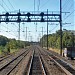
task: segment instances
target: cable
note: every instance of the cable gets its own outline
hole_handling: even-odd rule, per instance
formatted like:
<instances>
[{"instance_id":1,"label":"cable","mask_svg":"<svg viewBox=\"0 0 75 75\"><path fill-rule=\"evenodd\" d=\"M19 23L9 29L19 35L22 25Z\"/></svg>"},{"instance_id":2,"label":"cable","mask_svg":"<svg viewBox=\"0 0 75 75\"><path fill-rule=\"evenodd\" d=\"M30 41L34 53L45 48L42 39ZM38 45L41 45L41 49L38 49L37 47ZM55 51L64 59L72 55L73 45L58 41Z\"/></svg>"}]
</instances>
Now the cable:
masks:
<instances>
[{"instance_id":1,"label":"cable","mask_svg":"<svg viewBox=\"0 0 75 75\"><path fill-rule=\"evenodd\" d=\"M70 1L68 0L66 0L63 6L62 5L63 8L61 9L63 9L68 6L66 5L69 5Z\"/></svg>"},{"instance_id":2,"label":"cable","mask_svg":"<svg viewBox=\"0 0 75 75\"><path fill-rule=\"evenodd\" d=\"M0 29L3 30L2 32L3 33L3 32L6 32L7 33L7 32L4 30L3 29ZM10 34L17 37L17 36L11 33ZM1 32L1 31L0 31ZM9 33L9 32L8 32Z\"/></svg>"},{"instance_id":3,"label":"cable","mask_svg":"<svg viewBox=\"0 0 75 75\"><path fill-rule=\"evenodd\" d=\"M62 26L65 27L73 26L75 25L64 26L66 25Z\"/></svg>"},{"instance_id":4,"label":"cable","mask_svg":"<svg viewBox=\"0 0 75 75\"><path fill-rule=\"evenodd\" d=\"M66 20L69 16L73 15L72 14L75 10L74 10L65 18L63 19Z\"/></svg>"},{"instance_id":5,"label":"cable","mask_svg":"<svg viewBox=\"0 0 75 75\"><path fill-rule=\"evenodd\" d=\"M39 12L40 3L40 0L38 0L38 5L37 6Z\"/></svg>"},{"instance_id":6,"label":"cable","mask_svg":"<svg viewBox=\"0 0 75 75\"><path fill-rule=\"evenodd\" d=\"M52 32L58 25L57 23L56 26L49 31Z\"/></svg>"},{"instance_id":7,"label":"cable","mask_svg":"<svg viewBox=\"0 0 75 75\"><path fill-rule=\"evenodd\" d=\"M12 11L10 9L4 1L5 0L2 0L3 2L10 11Z\"/></svg>"},{"instance_id":8,"label":"cable","mask_svg":"<svg viewBox=\"0 0 75 75\"><path fill-rule=\"evenodd\" d=\"M73 2L68 9L67 10L67 11L71 9L73 7L71 6L75 7L73 6L74 4Z\"/></svg>"},{"instance_id":9,"label":"cable","mask_svg":"<svg viewBox=\"0 0 75 75\"><path fill-rule=\"evenodd\" d=\"M48 3L50 3L48 1L50 0L47 0L41 7L40 5L40 9Z\"/></svg>"},{"instance_id":10,"label":"cable","mask_svg":"<svg viewBox=\"0 0 75 75\"><path fill-rule=\"evenodd\" d=\"M2 25L3 27L7 28L6 26ZM8 30L7 31L4 30L6 33ZM10 31L12 31L11 29ZM10 28L8 28L8 29L9 29ZM15 34L15 33L14 32L14 34Z\"/></svg>"},{"instance_id":11,"label":"cable","mask_svg":"<svg viewBox=\"0 0 75 75\"><path fill-rule=\"evenodd\" d=\"M9 3L13 9L15 9L9 0L8 1Z\"/></svg>"},{"instance_id":12,"label":"cable","mask_svg":"<svg viewBox=\"0 0 75 75\"><path fill-rule=\"evenodd\" d=\"M34 14L35 12L35 0L34 1Z\"/></svg>"},{"instance_id":13,"label":"cable","mask_svg":"<svg viewBox=\"0 0 75 75\"><path fill-rule=\"evenodd\" d=\"M66 11L70 11L70 8L71 10L74 6L74 3L73 3L68 6L71 6L67 9L66 10ZM64 14L63 17L65 16Z\"/></svg>"},{"instance_id":14,"label":"cable","mask_svg":"<svg viewBox=\"0 0 75 75\"><path fill-rule=\"evenodd\" d=\"M0 4L1 7L7 12L7 11L4 6Z\"/></svg>"}]
</instances>

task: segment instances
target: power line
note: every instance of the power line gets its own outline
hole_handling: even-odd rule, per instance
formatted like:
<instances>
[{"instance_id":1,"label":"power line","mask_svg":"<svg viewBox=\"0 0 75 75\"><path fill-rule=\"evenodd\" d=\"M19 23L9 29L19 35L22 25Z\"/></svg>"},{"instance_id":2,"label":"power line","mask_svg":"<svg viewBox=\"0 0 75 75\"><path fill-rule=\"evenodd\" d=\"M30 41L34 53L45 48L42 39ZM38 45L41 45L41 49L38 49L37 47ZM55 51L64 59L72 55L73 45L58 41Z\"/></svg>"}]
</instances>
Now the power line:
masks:
<instances>
[{"instance_id":1,"label":"power line","mask_svg":"<svg viewBox=\"0 0 75 75\"><path fill-rule=\"evenodd\" d=\"M8 1L9 3L13 9L15 9L9 0Z\"/></svg>"},{"instance_id":2,"label":"power line","mask_svg":"<svg viewBox=\"0 0 75 75\"><path fill-rule=\"evenodd\" d=\"M56 29L54 28L57 28L58 24L56 24L56 26L49 31L51 32Z\"/></svg>"},{"instance_id":3,"label":"power line","mask_svg":"<svg viewBox=\"0 0 75 75\"><path fill-rule=\"evenodd\" d=\"M66 20L69 16L73 15L72 14L75 10L74 10L65 18L63 19Z\"/></svg>"},{"instance_id":4,"label":"power line","mask_svg":"<svg viewBox=\"0 0 75 75\"><path fill-rule=\"evenodd\" d=\"M40 3L40 0L38 0L38 5L37 6L39 12Z\"/></svg>"},{"instance_id":5,"label":"power line","mask_svg":"<svg viewBox=\"0 0 75 75\"><path fill-rule=\"evenodd\" d=\"M74 12L73 6L74 8L74 2L70 2L69 8L68 6L67 9L65 7L66 11L70 11L71 14L72 8ZM63 19L66 19L68 17L70 17L68 16L65 18ZM65 15L67 14L63 15L63 18ZM69 15L70 15L70 14L69 13Z\"/></svg>"},{"instance_id":6,"label":"power line","mask_svg":"<svg viewBox=\"0 0 75 75\"><path fill-rule=\"evenodd\" d=\"M10 9L4 1L5 0L2 0L3 2L10 11L12 11Z\"/></svg>"},{"instance_id":7,"label":"power line","mask_svg":"<svg viewBox=\"0 0 75 75\"><path fill-rule=\"evenodd\" d=\"M1 25L4 27L8 29L10 28L5 27L7 26ZM8 30L5 32L10 32ZM11 29L10 31L12 31ZM4 31L5 31L5 30L4 29Z\"/></svg>"},{"instance_id":8,"label":"power line","mask_svg":"<svg viewBox=\"0 0 75 75\"><path fill-rule=\"evenodd\" d=\"M66 0L63 6L62 5L63 8L61 9L63 9L67 7L68 4L69 6L70 1L68 0Z\"/></svg>"},{"instance_id":9,"label":"power line","mask_svg":"<svg viewBox=\"0 0 75 75\"><path fill-rule=\"evenodd\" d=\"M7 32L10 33L10 35L12 35L17 37L17 36L13 34L9 32ZM5 30L2 29L1 30L4 30L2 31L3 34L3 31L5 31L7 33ZM1 32L1 31L0 31L0 32Z\"/></svg>"},{"instance_id":10,"label":"power line","mask_svg":"<svg viewBox=\"0 0 75 75\"><path fill-rule=\"evenodd\" d=\"M74 25L70 25L68 26L68 23L67 25L63 25L63 27L66 27L74 26L75 24Z\"/></svg>"},{"instance_id":11,"label":"power line","mask_svg":"<svg viewBox=\"0 0 75 75\"><path fill-rule=\"evenodd\" d=\"M39 7L41 8L47 4L49 0L48 0L41 6Z\"/></svg>"},{"instance_id":12,"label":"power line","mask_svg":"<svg viewBox=\"0 0 75 75\"><path fill-rule=\"evenodd\" d=\"M1 7L7 12L7 11L4 6L0 4Z\"/></svg>"},{"instance_id":13,"label":"power line","mask_svg":"<svg viewBox=\"0 0 75 75\"><path fill-rule=\"evenodd\" d=\"M34 1L34 14L35 12L35 0Z\"/></svg>"}]
</instances>

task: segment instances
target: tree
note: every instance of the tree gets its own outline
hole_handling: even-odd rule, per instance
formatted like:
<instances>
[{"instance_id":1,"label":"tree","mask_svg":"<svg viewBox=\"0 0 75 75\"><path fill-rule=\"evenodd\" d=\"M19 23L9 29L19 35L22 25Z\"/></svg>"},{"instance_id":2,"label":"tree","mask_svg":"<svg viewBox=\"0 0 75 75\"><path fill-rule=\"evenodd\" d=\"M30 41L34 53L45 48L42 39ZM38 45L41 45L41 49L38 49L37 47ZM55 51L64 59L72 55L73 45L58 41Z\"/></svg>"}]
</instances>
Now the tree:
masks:
<instances>
[{"instance_id":1,"label":"tree","mask_svg":"<svg viewBox=\"0 0 75 75\"><path fill-rule=\"evenodd\" d=\"M62 43L63 47L62 45L63 48L68 46L71 47L73 46L75 39L75 35L73 33L74 31L64 29L62 32ZM56 48L60 48L60 30L56 31L56 33L50 34L49 33L48 38L49 47ZM41 39L40 42L41 42L43 37L46 38L43 40L46 47L47 42L47 40L46 36L47 38L47 34L45 37L44 35Z\"/></svg>"},{"instance_id":2,"label":"tree","mask_svg":"<svg viewBox=\"0 0 75 75\"><path fill-rule=\"evenodd\" d=\"M8 39L8 38L1 35L0 36L0 45L5 46L9 40Z\"/></svg>"}]
</instances>

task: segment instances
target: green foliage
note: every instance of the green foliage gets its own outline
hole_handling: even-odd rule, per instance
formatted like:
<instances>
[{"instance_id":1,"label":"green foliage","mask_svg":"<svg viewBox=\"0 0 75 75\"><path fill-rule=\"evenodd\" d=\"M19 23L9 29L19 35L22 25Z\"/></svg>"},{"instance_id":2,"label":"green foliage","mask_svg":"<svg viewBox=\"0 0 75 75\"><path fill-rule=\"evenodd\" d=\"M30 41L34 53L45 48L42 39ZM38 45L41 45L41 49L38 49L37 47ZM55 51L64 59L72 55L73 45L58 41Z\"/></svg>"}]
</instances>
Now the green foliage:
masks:
<instances>
[{"instance_id":1,"label":"green foliage","mask_svg":"<svg viewBox=\"0 0 75 75\"><path fill-rule=\"evenodd\" d=\"M14 39L9 39L11 40L7 43L6 47L11 49L15 49L19 46L16 45L18 44L16 40Z\"/></svg>"},{"instance_id":2,"label":"green foliage","mask_svg":"<svg viewBox=\"0 0 75 75\"><path fill-rule=\"evenodd\" d=\"M10 53L14 52L20 48L23 48L30 45L30 43L26 41L22 41L14 39L8 39L7 37L0 35L0 54L3 53L7 53L12 52Z\"/></svg>"},{"instance_id":3,"label":"green foliage","mask_svg":"<svg viewBox=\"0 0 75 75\"><path fill-rule=\"evenodd\" d=\"M9 39L1 35L0 36L0 46L3 45L1 46L5 46L9 40L7 40Z\"/></svg>"},{"instance_id":4,"label":"green foliage","mask_svg":"<svg viewBox=\"0 0 75 75\"><path fill-rule=\"evenodd\" d=\"M4 50L4 47L2 46L0 46L0 54L2 54Z\"/></svg>"},{"instance_id":5,"label":"green foliage","mask_svg":"<svg viewBox=\"0 0 75 75\"><path fill-rule=\"evenodd\" d=\"M64 29L62 32L62 42L63 48L68 46L72 47L73 45L73 41L75 41L75 35L73 35L73 33L74 31ZM48 41L49 47L54 48L58 48L59 50L60 46L60 30L56 31L56 33L50 34L48 36ZM47 35L43 36L40 40L41 45L42 43L41 44L42 40L43 39L43 46L46 47L47 45L46 46L47 42L47 36L45 36Z\"/></svg>"}]
</instances>

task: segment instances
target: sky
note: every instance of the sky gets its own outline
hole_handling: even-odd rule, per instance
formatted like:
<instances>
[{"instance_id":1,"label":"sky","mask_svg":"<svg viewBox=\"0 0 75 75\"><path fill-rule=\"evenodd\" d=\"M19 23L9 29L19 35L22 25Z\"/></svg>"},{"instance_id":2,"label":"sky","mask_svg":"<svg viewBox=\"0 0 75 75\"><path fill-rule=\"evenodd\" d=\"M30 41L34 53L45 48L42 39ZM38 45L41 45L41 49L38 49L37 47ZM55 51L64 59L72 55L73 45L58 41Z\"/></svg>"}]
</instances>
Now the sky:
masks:
<instances>
[{"instance_id":1,"label":"sky","mask_svg":"<svg viewBox=\"0 0 75 75\"><path fill-rule=\"evenodd\" d=\"M3 14L1 13L11 12L18 13L19 9L21 10L19 11L26 12L37 11L37 14L39 10L39 12L46 11L47 11L48 8L48 12L49 10L51 14L52 12L56 13L60 11L60 0L0 0L0 13ZM43 29L43 34L44 36L47 32L46 33L47 29L47 23L40 23L40 22L38 23L34 22L36 23L31 23L31 22L29 23L20 23L21 28L20 29L20 40L24 40L25 42L25 40L30 41L39 41L42 36L42 27ZM73 5L75 4L71 1L73 0L63 0L62 4L63 10L62 8L63 12L62 14L63 22L63 29L72 30L74 30L74 13L71 12L75 9L74 8ZM0 26L0 35L3 35L9 38L14 38L18 40L19 36L18 32L19 28L19 24L17 23L1 23ZM49 34L51 34L60 29L60 27L59 23L49 23ZM70 25L65 23L71 23ZM64 13L66 12L70 12L71 13ZM66 19L66 18L68 15L69 17ZM26 27L27 29L27 34L26 31Z\"/></svg>"}]
</instances>

